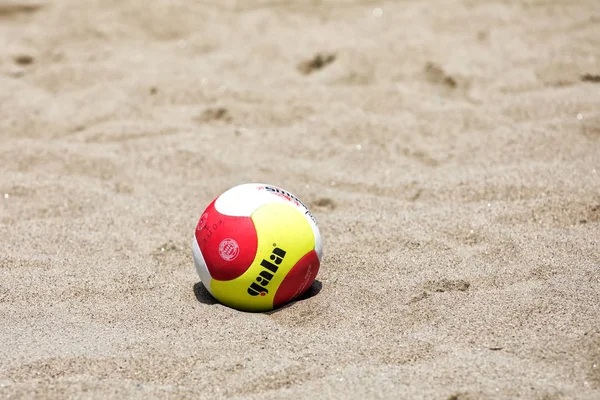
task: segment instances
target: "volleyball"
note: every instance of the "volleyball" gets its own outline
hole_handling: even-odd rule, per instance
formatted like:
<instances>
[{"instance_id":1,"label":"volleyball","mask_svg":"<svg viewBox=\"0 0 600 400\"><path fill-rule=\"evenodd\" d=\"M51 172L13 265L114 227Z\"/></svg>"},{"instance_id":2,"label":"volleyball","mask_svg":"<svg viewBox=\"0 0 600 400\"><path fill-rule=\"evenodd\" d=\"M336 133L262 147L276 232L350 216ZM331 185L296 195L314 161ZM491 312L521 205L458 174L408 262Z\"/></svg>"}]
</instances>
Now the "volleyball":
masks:
<instances>
[{"instance_id":1,"label":"volleyball","mask_svg":"<svg viewBox=\"0 0 600 400\"><path fill-rule=\"evenodd\" d=\"M205 288L222 304L239 310L256 312L267 311L280 307L299 297L311 287L317 275L322 257L322 241L316 221L304 203L297 197L284 189L268 184L249 183L233 187L214 199L203 212L196 227L192 246L195 267Z\"/></svg>"}]
</instances>

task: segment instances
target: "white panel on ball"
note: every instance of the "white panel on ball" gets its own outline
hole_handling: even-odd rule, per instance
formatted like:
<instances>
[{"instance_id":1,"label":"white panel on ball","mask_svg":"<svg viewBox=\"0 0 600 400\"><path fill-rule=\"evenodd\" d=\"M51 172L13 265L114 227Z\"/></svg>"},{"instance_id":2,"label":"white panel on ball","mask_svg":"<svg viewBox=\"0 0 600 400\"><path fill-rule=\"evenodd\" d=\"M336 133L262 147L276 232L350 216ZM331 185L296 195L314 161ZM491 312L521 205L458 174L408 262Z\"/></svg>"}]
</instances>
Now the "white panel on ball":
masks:
<instances>
[{"instance_id":1,"label":"white panel on ball","mask_svg":"<svg viewBox=\"0 0 600 400\"><path fill-rule=\"evenodd\" d=\"M243 216L248 217L261 206L276 201L284 202L285 200L277 198L266 191L260 191L258 188L266 185L252 183L239 185L228 190L218 197L215 203L215 209L220 213L230 216Z\"/></svg>"},{"instance_id":2,"label":"white panel on ball","mask_svg":"<svg viewBox=\"0 0 600 400\"><path fill-rule=\"evenodd\" d=\"M196 237L194 237L192 243L194 263L197 271L200 277L202 283L208 291L212 294L210 289L210 285L212 278L208 269L204 258L200 250Z\"/></svg>"},{"instance_id":3,"label":"white panel on ball","mask_svg":"<svg viewBox=\"0 0 600 400\"><path fill-rule=\"evenodd\" d=\"M321 262L323 261L323 252L322 241L319 229L315 223L311 218L307 216L307 220L308 219L314 234L315 238L315 252L317 253L318 257Z\"/></svg>"}]
</instances>

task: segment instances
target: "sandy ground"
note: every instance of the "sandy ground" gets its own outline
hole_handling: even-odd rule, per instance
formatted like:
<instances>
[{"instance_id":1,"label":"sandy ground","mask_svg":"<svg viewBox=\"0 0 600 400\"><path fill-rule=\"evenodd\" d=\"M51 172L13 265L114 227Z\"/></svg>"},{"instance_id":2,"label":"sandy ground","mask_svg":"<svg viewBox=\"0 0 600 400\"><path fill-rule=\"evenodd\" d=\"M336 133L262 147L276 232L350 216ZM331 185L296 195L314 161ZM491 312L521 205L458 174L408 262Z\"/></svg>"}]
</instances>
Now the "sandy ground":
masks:
<instances>
[{"instance_id":1,"label":"sandy ground","mask_svg":"<svg viewBox=\"0 0 600 400\"><path fill-rule=\"evenodd\" d=\"M600 399L600 29L600 2L591 0L299 1L0 0L0 398L62 398L401 399ZM268 182L292 191L311 206L324 238L325 258L317 282L307 298L277 312L262 314L242 313L215 303L201 286L192 261L191 242L196 222L205 206L225 189L244 182Z\"/></svg>"}]
</instances>

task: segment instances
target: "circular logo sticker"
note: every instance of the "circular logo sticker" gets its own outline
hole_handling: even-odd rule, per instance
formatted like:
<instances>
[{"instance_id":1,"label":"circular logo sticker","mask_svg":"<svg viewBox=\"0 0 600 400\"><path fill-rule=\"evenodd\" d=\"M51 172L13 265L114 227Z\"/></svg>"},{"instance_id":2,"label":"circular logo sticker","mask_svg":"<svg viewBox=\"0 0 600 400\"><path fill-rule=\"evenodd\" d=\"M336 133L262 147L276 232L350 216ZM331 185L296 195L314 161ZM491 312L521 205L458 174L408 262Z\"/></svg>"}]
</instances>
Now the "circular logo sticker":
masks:
<instances>
[{"instance_id":1,"label":"circular logo sticker","mask_svg":"<svg viewBox=\"0 0 600 400\"><path fill-rule=\"evenodd\" d=\"M227 239L222 240L219 246L219 253L222 258L226 261L231 261L235 259L239 254L239 245L235 240L230 238L225 238Z\"/></svg>"}]
</instances>

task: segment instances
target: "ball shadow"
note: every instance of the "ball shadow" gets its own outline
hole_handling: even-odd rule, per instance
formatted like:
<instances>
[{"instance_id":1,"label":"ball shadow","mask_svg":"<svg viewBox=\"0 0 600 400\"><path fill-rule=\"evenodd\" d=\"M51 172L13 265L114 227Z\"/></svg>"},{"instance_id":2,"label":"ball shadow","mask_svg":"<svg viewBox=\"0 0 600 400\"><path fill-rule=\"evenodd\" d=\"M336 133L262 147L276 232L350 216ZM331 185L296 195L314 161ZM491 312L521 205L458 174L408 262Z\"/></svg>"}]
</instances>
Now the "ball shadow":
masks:
<instances>
[{"instance_id":1,"label":"ball shadow","mask_svg":"<svg viewBox=\"0 0 600 400\"><path fill-rule=\"evenodd\" d=\"M193 287L194 294L196 298L200 303L208 305L214 305L219 303L208 291L202 283L203 282L197 282Z\"/></svg>"},{"instance_id":2,"label":"ball shadow","mask_svg":"<svg viewBox=\"0 0 600 400\"><path fill-rule=\"evenodd\" d=\"M292 306L294 304L311 298L317 295L322 289L322 283L316 279L311 286L306 292L296 299L278 308L264 313L269 315L280 311ZM203 282L197 282L193 287L194 294L196 298L199 302L203 304L210 305L220 304L208 291L202 283Z\"/></svg>"},{"instance_id":3,"label":"ball shadow","mask_svg":"<svg viewBox=\"0 0 600 400\"><path fill-rule=\"evenodd\" d=\"M322 289L322 284L319 280L315 280L311 286L304 294L299 297L296 301L300 301L308 299L313 297L317 295Z\"/></svg>"}]
</instances>

